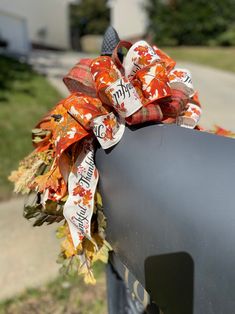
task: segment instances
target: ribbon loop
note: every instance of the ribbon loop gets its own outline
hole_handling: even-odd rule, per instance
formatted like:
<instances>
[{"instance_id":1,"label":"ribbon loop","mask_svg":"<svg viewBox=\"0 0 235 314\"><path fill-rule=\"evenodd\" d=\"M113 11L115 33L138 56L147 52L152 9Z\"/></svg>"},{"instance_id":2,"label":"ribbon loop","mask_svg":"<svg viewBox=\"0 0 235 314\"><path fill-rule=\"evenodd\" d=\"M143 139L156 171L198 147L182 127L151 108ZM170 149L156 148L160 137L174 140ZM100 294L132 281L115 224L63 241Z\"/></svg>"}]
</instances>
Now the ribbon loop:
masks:
<instances>
[{"instance_id":1,"label":"ribbon loop","mask_svg":"<svg viewBox=\"0 0 235 314\"><path fill-rule=\"evenodd\" d=\"M124 133L125 129L125 123L122 118L117 118L112 111L109 114L97 117L98 118L93 119L92 124L92 129L96 137L100 144L103 149L107 149L117 144L121 139Z\"/></svg>"},{"instance_id":2,"label":"ribbon loop","mask_svg":"<svg viewBox=\"0 0 235 314\"><path fill-rule=\"evenodd\" d=\"M93 76L96 86L99 97L106 103L110 105L117 111L120 116L125 117L129 116L141 108L142 104L138 94L133 86L126 77L123 77L113 62L111 58L106 56L102 56L95 59L91 66L91 72Z\"/></svg>"},{"instance_id":3,"label":"ribbon loop","mask_svg":"<svg viewBox=\"0 0 235 314\"><path fill-rule=\"evenodd\" d=\"M144 67L149 65L156 61L160 61L160 57L155 53L153 49L147 42L142 40L143 41L139 41L132 45L127 54L125 60L124 58L123 66L125 70L125 76L129 78L130 80L134 77L136 73Z\"/></svg>"}]
</instances>

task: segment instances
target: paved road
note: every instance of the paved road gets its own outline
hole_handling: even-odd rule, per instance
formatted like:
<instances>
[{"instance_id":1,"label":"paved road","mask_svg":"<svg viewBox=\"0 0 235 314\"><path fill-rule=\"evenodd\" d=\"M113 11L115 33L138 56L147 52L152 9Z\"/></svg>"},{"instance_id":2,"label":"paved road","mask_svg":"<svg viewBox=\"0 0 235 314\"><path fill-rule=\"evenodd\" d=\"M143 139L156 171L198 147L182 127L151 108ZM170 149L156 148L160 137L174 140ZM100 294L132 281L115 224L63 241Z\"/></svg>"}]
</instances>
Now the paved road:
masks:
<instances>
[{"instance_id":1,"label":"paved road","mask_svg":"<svg viewBox=\"0 0 235 314\"><path fill-rule=\"evenodd\" d=\"M184 66L190 69L195 87L199 90L199 94L202 105L203 110L203 114L200 123L203 126L209 128L215 124L219 124L220 126L228 128L235 131L235 74L229 73L227 72L193 64L186 64L185 62Z\"/></svg>"},{"instance_id":2,"label":"paved road","mask_svg":"<svg viewBox=\"0 0 235 314\"><path fill-rule=\"evenodd\" d=\"M55 262L59 248L59 242L55 237L55 226L49 226L38 228L32 228L29 222L22 218L23 199L0 203L0 228L1 232L0 243L0 299L11 296L22 291L26 287L36 286L55 277L57 273L58 266ZM203 107L203 115L201 123L205 127L210 128L216 123L235 131L235 75L232 74L198 65L183 63L179 66L186 67L191 70L195 87L199 89L200 97ZM50 81L55 87L59 89L64 96L69 94L61 79L74 64L81 58L86 56L80 54L74 53L37 52L32 55L30 59L36 69L47 76Z\"/></svg>"},{"instance_id":3,"label":"paved road","mask_svg":"<svg viewBox=\"0 0 235 314\"><path fill-rule=\"evenodd\" d=\"M10 297L21 292L27 287L34 287L46 282L56 277L58 273L58 264L55 263L59 252L59 242L55 236L55 226L37 227L33 228L31 223L22 217L24 199L14 199L9 202L4 202L0 203L0 277L0 300L6 298Z\"/></svg>"},{"instance_id":4,"label":"paved road","mask_svg":"<svg viewBox=\"0 0 235 314\"><path fill-rule=\"evenodd\" d=\"M68 52L67 53L61 52L35 51L31 54L29 61L38 72L48 77L53 86L54 86L61 91L62 95L67 96L69 93L67 89L62 80L62 79L67 73L81 58L86 58L90 56L82 53ZM91 55L90 57L95 57Z\"/></svg>"}]
</instances>

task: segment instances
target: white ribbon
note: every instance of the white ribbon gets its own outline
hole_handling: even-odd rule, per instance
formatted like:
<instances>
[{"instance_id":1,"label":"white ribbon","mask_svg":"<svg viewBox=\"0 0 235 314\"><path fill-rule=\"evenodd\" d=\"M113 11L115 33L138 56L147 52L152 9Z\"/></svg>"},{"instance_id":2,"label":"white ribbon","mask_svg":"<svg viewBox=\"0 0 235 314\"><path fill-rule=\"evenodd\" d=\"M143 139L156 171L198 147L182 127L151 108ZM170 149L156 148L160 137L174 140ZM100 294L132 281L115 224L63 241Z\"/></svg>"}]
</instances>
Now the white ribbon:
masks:
<instances>
[{"instance_id":1,"label":"white ribbon","mask_svg":"<svg viewBox=\"0 0 235 314\"><path fill-rule=\"evenodd\" d=\"M137 111L142 107L142 104L138 94L135 89L133 85L131 84L129 80L124 77L122 77L108 87L105 91L108 97L112 99L112 103L114 108L118 113L121 117L125 118L128 117Z\"/></svg>"},{"instance_id":2,"label":"white ribbon","mask_svg":"<svg viewBox=\"0 0 235 314\"><path fill-rule=\"evenodd\" d=\"M177 118L177 125L179 125L182 127L193 129L198 123L199 122L202 111L200 107L194 104L190 103L188 104L188 108L185 113Z\"/></svg>"},{"instance_id":3,"label":"white ribbon","mask_svg":"<svg viewBox=\"0 0 235 314\"><path fill-rule=\"evenodd\" d=\"M130 80L133 78L137 71L138 71L144 67L156 61L160 61L160 57L156 54L153 48L145 41L141 40L132 45L127 54L123 62L123 66L125 70L125 76L127 76ZM144 55L148 56L148 60L145 65L144 63L139 61L144 56L140 54L140 49ZM143 52L143 49L145 49L145 52Z\"/></svg>"},{"instance_id":4,"label":"white ribbon","mask_svg":"<svg viewBox=\"0 0 235 314\"><path fill-rule=\"evenodd\" d=\"M190 97L193 96L194 92L194 89L192 81L191 73L190 71L186 69L175 68L170 72L169 76L170 80L170 84L171 88L179 90L182 90L186 95Z\"/></svg>"},{"instance_id":5,"label":"white ribbon","mask_svg":"<svg viewBox=\"0 0 235 314\"><path fill-rule=\"evenodd\" d=\"M92 120L91 127L102 148L107 149L117 144L121 139L124 133L125 129L125 120L120 118L116 117L113 112L109 112L111 113L105 115L99 116Z\"/></svg>"},{"instance_id":6,"label":"white ribbon","mask_svg":"<svg viewBox=\"0 0 235 314\"><path fill-rule=\"evenodd\" d=\"M82 144L82 150L76 160L73 171L70 172L68 179L68 192L69 196L64 206L63 214L68 223L73 242L75 248L77 247L84 237L91 238L91 220L93 212L94 202L94 197L98 180L99 175L94 163L94 154L93 139L85 139Z\"/></svg>"}]
</instances>

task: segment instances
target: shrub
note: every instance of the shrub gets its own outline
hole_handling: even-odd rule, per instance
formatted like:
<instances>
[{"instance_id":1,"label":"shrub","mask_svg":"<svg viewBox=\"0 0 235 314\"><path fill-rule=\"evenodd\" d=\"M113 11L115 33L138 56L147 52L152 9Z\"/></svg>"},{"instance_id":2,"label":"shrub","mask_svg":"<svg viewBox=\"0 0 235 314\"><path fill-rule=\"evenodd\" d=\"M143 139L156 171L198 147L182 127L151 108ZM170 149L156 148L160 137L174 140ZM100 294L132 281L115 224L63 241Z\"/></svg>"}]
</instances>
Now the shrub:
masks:
<instances>
[{"instance_id":1,"label":"shrub","mask_svg":"<svg viewBox=\"0 0 235 314\"><path fill-rule=\"evenodd\" d=\"M219 36L217 41L218 43L219 44L223 46L235 46L235 25L234 24L230 26L232 27L230 27L224 32Z\"/></svg>"},{"instance_id":2,"label":"shrub","mask_svg":"<svg viewBox=\"0 0 235 314\"><path fill-rule=\"evenodd\" d=\"M229 27L235 18L235 0L195 0L191 1L185 0L148 0L147 3L146 8L149 18L149 30L153 35L154 40L159 44L164 44L167 42L174 42L179 45L206 45L210 41L216 38L227 31Z\"/></svg>"}]
</instances>

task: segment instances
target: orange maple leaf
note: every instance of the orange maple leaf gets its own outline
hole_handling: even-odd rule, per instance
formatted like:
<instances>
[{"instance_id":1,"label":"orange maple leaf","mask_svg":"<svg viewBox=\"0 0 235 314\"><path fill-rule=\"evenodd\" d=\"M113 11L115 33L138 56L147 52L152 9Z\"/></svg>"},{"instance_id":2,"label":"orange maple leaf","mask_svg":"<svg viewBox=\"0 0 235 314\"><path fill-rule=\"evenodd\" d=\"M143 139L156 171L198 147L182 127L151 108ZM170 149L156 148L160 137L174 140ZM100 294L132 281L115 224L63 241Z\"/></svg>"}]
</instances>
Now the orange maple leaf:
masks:
<instances>
[{"instance_id":1,"label":"orange maple leaf","mask_svg":"<svg viewBox=\"0 0 235 314\"><path fill-rule=\"evenodd\" d=\"M200 116L200 111L197 109L192 109L192 110L196 115Z\"/></svg>"},{"instance_id":2,"label":"orange maple leaf","mask_svg":"<svg viewBox=\"0 0 235 314\"><path fill-rule=\"evenodd\" d=\"M158 100L159 99L164 97L170 95L170 90L169 86L162 81L155 77L150 83L149 86L149 92L150 96L151 96L157 95ZM158 93L155 92L157 91Z\"/></svg>"},{"instance_id":3,"label":"orange maple leaf","mask_svg":"<svg viewBox=\"0 0 235 314\"><path fill-rule=\"evenodd\" d=\"M134 51L135 51L140 55L144 55L148 53L148 47L144 46L139 46L135 48Z\"/></svg>"},{"instance_id":4,"label":"orange maple leaf","mask_svg":"<svg viewBox=\"0 0 235 314\"><path fill-rule=\"evenodd\" d=\"M108 117L105 118L103 122L105 126L106 125L107 127L111 127L112 128L116 126L116 120L115 119L108 116Z\"/></svg>"},{"instance_id":5,"label":"orange maple leaf","mask_svg":"<svg viewBox=\"0 0 235 314\"><path fill-rule=\"evenodd\" d=\"M152 60L152 56L147 54L146 55L142 55L139 60L139 64L143 65L144 66L150 64L151 60Z\"/></svg>"},{"instance_id":6,"label":"orange maple leaf","mask_svg":"<svg viewBox=\"0 0 235 314\"><path fill-rule=\"evenodd\" d=\"M58 167L52 169L46 173L35 178L30 187L35 189L39 192L43 192L44 191L48 188L52 190L57 191L60 187L60 181L62 178Z\"/></svg>"},{"instance_id":7,"label":"orange maple leaf","mask_svg":"<svg viewBox=\"0 0 235 314\"><path fill-rule=\"evenodd\" d=\"M111 128L109 126L106 130L105 135L105 139L107 139L112 140L113 138L113 132Z\"/></svg>"},{"instance_id":8,"label":"orange maple leaf","mask_svg":"<svg viewBox=\"0 0 235 314\"><path fill-rule=\"evenodd\" d=\"M189 117L193 116L192 115L192 113L188 111L186 112L185 112L184 116Z\"/></svg>"},{"instance_id":9,"label":"orange maple leaf","mask_svg":"<svg viewBox=\"0 0 235 314\"><path fill-rule=\"evenodd\" d=\"M179 78L183 78L185 75L186 74L182 71L175 70L173 73L175 73L173 74Z\"/></svg>"},{"instance_id":10,"label":"orange maple leaf","mask_svg":"<svg viewBox=\"0 0 235 314\"><path fill-rule=\"evenodd\" d=\"M85 193L85 189L79 184L73 189L73 194L74 196L78 195L82 197L83 197Z\"/></svg>"},{"instance_id":11,"label":"orange maple leaf","mask_svg":"<svg viewBox=\"0 0 235 314\"><path fill-rule=\"evenodd\" d=\"M230 137L235 138L235 133L231 132L233 131L228 130L216 125L215 128L214 134L215 133L217 135L226 137Z\"/></svg>"},{"instance_id":12,"label":"orange maple leaf","mask_svg":"<svg viewBox=\"0 0 235 314\"><path fill-rule=\"evenodd\" d=\"M82 199L83 202L83 205L88 205L90 201L92 198L92 192L90 190L86 190L88 191L85 191L85 193L83 197L83 201Z\"/></svg>"}]
</instances>

